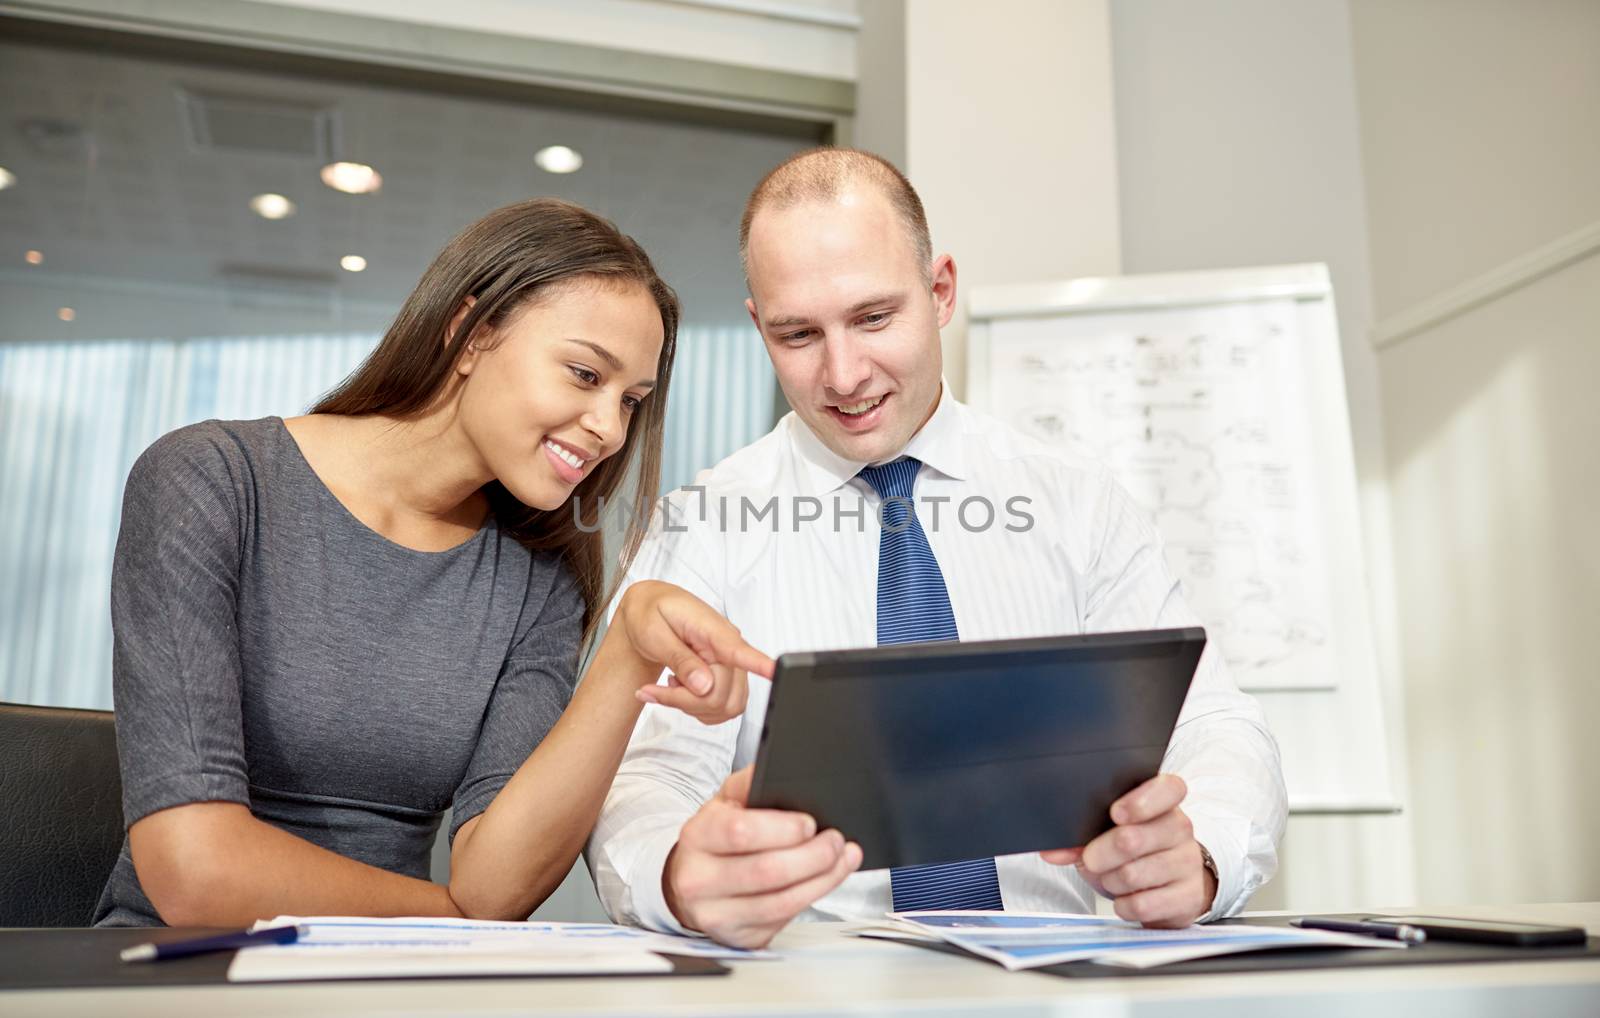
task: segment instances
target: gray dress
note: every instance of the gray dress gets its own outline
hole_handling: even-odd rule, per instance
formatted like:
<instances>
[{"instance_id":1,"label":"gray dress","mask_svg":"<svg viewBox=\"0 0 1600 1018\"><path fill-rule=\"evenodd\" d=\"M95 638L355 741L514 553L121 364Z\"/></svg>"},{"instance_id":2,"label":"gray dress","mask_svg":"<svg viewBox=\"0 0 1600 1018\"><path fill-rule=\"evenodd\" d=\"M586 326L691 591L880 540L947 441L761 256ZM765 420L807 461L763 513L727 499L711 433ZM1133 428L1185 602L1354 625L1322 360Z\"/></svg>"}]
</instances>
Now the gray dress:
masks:
<instances>
[{"instance_id":1,"label":"gray dress","mask_svg":"<svg viewBox=\"0 0 1600 1018\"><path fill-rule=\"evenodd\" d=\"M386 870L426 879L431 845L445 808L453 808L451 833L483 810L556 721L573 693L582 601L571 574L550 555L531 553L490 521L462 545L436 554L407 549L385 539L354 518L313 473L279 418L240 422L205 422L167 434L140 457L127 482L112 581L114 695L126 825L164 808L206 800L245 804L259 818L319 846ZM126 841L96 909L95 925L160 925L160 919L139 885Z\"/></svg>"}]
</instances>

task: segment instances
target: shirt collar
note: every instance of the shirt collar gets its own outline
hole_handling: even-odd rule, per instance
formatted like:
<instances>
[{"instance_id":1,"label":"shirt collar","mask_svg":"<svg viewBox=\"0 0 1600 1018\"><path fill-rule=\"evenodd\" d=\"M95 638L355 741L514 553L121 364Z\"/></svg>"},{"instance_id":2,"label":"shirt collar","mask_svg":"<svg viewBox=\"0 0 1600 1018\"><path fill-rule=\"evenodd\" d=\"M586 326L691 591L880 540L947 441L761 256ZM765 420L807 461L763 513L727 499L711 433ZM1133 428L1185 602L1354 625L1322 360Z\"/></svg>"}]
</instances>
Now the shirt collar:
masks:
<instances>
[{"instance_id":1,"label":"shirt collar","mask_svg":"<svg viewBox=\"0 0 1600 1018\"><path fill-rule=\"evenodd\" d=\"M961 419L962 406L952 395L947 381L941 377L941 394L933 415L900 451L883 462L910 455L942 474L958 480L966 479L967 468ZM845 459L829 449L796 414L791 422L795 432L795 446L801 461L800 482L805 494L819 496L831 492L847 483L858 474L867 462Z\"/></svg>"}]
</instances>

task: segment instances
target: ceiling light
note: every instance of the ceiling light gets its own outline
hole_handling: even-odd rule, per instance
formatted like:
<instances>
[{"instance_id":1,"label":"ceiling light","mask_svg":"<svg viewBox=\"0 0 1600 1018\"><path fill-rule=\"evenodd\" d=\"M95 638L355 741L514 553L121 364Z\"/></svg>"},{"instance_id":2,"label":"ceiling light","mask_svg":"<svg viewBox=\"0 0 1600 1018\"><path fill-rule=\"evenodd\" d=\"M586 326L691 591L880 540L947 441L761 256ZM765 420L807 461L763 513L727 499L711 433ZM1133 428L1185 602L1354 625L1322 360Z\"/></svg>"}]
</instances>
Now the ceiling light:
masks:
<instances>
[{"instance_id":1,"label":"ceiling light","mask_svg":"<svg viewBox=\"0 0 1600 1018\"><path fill-rule=\"evenodd\" d=\"M343 269L350 272L359 272L364 271L367 266L367 260L363 257L359 255L347 255L340 258L340 264Z\"/></svg>"},{"instance_id":2,"label":"ceiling light","mask_svg":"<svg viewBox=\"0 0 1600 1018\"><path fill-rule=\"evenodd\" d=\"M583 159L580 153L570 147L558 145L541 148L534 156L535 163L542 169L550 173L563 174L575 172L583 166Z\"/></svg>"},{"instance_id":3,"label":"ceiling light","mask_svg":"<svg viewBox=\"0 0 1600 1018\"><path fill-rule=\"evenodd\" d=\"M320 175L323 182L329 187L342 192L354 194L376 193L382 187L382 177L373 167L359 163L341 161L328 164L322 168Z\"/></svg>"},{"instance_id":4,"label":"ceiling light","mask_svg":"<svg viewBox=\"0 0 1600 1018\"><path fill-rule=\"evenodd\" d=\"M0 167L0 191L13 186L16 182L16 177L10 171L3 167Z\"/></svg>"},{"instance_id":5,"label":"ceiling light","mask_svg":"<svg viewBox=\"0 0 1600 1018\"><path fill-rule=\"evenodd\" d=\"M26 262L31 265L37 265L42 264L44 257L41 251L34 249L26 251L24 257Z\"/></svg>"},{"instance_id":6,"label":"ceiling light","mask_svg":"<svg viewBox=\"0 0 1600 1018\"><path fill-rule=\"evenodd\" d=\"M63 307L58 309L57 316L62 322L70 322L75 320L76 314L75 310L70 307Z\"/></svg>"},{"instance_id":7,"label":"ceiling light","mask_svg":"<svg viewBox=\"0 0 1600 1018\"><path fill-rule=\"evenodd\" d=\"M249 202L250 209L263 218L270 220L280 220L293 215L296 211L296 206L291 200L281 194L271 193L263 193L252 197Z\"/></svg>"}]
</instances>

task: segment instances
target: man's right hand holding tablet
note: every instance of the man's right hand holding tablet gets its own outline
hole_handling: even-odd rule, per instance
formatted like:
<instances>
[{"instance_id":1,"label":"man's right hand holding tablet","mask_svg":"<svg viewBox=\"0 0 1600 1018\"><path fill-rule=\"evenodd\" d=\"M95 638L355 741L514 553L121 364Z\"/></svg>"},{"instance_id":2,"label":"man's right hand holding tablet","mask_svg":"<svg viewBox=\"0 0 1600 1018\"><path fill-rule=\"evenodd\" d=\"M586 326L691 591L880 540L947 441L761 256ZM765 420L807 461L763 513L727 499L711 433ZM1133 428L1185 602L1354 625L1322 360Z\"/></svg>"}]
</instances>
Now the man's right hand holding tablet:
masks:
<instances>
[{"instance_id":1,"label":"man's right hand holding tablet","mask_svg":"<svg viewBox=\"0 0 1600 1018\"><path fill-rule=\"evenodd\" d=\"M862 864L862 849L833 828L819 832L814 818L804 813L746 807L754 767L746 767L732 774L713 798L685 823L663 869L662 883L665 901L680 923L721 943L744 948L764 948L779 930L842 882Z\"/></svg>"}]
</instances>

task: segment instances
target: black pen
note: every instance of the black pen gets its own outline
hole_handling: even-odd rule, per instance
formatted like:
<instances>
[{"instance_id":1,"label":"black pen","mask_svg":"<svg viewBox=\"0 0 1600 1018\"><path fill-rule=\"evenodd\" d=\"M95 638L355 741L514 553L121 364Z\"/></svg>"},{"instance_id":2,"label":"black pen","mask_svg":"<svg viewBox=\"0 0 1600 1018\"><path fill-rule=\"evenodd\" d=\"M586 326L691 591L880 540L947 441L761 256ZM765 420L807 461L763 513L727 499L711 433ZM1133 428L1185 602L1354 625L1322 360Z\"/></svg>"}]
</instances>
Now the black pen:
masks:
<instances>
[{"instance_id":1,"label":"black pen","mask_svg":"<svg viewBox=\"0 0 1600 1018\"><path fill-rule=\"evenodd\" d=\"M291 925L164 943L147 943L128 948L119 953L123 962L157 961L198 954L271 944L285 944L294 942L303 932L302 927Z\"/></svg>"},{"instance_id":2,"label":"black pen","mask_svg":"<svg viewBox=\"0 0 1600 1018\"><path fill-rule=\"evenodd\" d=\"M1420 944L1427 940L1426 932L1418 927L1402 924L1389 924L1310 917L1291 920L1291 925L1301 928L1355 934L1397 940L1407 944Z\"/></svg>"}]
</instances>

